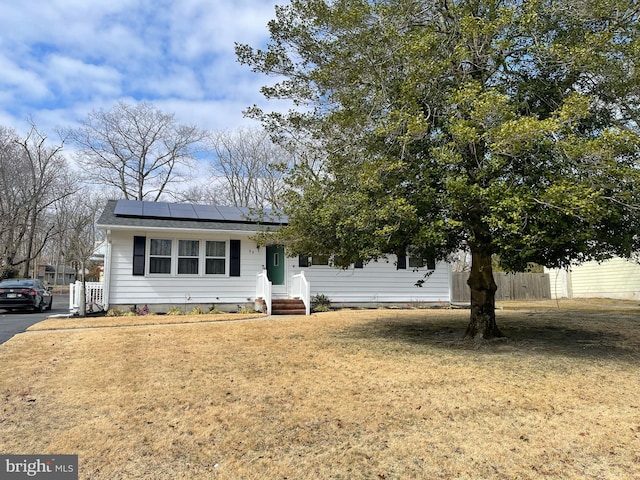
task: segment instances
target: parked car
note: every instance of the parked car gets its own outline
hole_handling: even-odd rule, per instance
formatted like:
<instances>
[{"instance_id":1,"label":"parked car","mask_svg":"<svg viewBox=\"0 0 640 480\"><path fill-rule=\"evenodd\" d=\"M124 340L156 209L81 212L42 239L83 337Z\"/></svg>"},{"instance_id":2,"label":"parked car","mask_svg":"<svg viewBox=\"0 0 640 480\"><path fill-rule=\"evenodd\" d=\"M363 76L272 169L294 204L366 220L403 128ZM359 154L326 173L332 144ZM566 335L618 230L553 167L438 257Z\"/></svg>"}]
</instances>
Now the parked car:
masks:
<instances>
[{"instance_id":1,"label":"parked car","mask_svg":"<svg viewBox=\"0 0 640 480\"><path fill-rule=\"evenodd\" d=\"M10 311L16 309L29 309L41 312L47 310L51 310L53 297L51 293L51 287L47 287L41 280L35 279L7 279L0 282L0 308Z\"/></svg>"}]
</instances>

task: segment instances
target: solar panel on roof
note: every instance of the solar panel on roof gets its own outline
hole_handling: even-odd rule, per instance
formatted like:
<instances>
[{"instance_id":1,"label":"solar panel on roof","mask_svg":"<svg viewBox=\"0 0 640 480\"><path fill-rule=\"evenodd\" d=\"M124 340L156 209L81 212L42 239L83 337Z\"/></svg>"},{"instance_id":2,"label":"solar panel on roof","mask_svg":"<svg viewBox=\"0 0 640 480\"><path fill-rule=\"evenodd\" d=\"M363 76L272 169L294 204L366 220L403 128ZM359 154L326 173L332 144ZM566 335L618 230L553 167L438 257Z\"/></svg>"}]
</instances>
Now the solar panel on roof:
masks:
<instances>
[{"instance_id":1,"label":"solar panel on roof","mask_svg":"<svg viewBox=\"0 0 640 480\"><path fill-rule=\"evenodd\" d=\"M193 205L189 204L167 204L170 212L171 218L178 219L198 219L199 217L196 212Z\"/></svg>"},{"instance_id":2,"label":"solar panel on roof","mask_svg":"<svg viewBox=\"0 0 640 480\"><path fill-rule=\"evenodd\" d=\"M271 222L271 218L267 210L262 210L258 209L254 210L246 208L248 209L243 209L243 217L245 221L254 222Z\"/></svg>"},{"instance_id":3,"label":"solar panel on roof","mask_svg":"<svg viewBox=\"0 0 640 480\"><path fill-rule=\"evenodd\" d=\"M204 220L224 220L224 218L215 206L211 205L193 205L194 210L199 219Z\"/></svg>"},{"instance_id":4,"label":"solar panel on roof","mask_svg":"<svg viewBox=\"0 0 640 480\"><path fill-rule=\"evenodd\" d=\"M135 200L118 200L114 209L114 215L126 215L137 216L142 215L142 208L143 202Z\"/></svg>"},{"instance_id":5,"label":"solar panel on roof","mask_svg":"<svg viewBox=\"0 0 640 480\"><path fill-rule=\"evenodd\" d=\"M164 202L144 202L143 207L142 215L145 217L155 217L172 218L169 210L168 204Z\"/></svg>"},{"instance_id":6,"label":"solar panel on roof","mask_svg":"<svg viewBox=\"0 0 640 480\"><path fill-rule=\"evenodd\" d=\"M248 209L244 209L237 207L223 207L219 206L218 209L226 221L233 221L242 222L247 221L249 211Z\"/></svg>"},{"instance_id":7,"label":"solar panel on roof","mask_svg":"<svg viewBox=\"0 0 640 480\"><path fill-rule=\"evenodd\" d=\"M241 223L287 223L287 217L281 212L267 209L254 212L250 208L224 206L186 204L172 204L164 202L151 202L132 200L117 200L113 213L118 216L127 216L149 218L165 218L179 220L191 220L214 221Z\"/></svg>"},{"instance_id":8,"label":"solar panel on roof","mask_svg":"<svg viewBox=\"0 0 640 480\"><path fill-rule=\"evenodd\" d=\"M278 211L270 209L266 209L257 217L261 220L265 222L278 223L287 222L287 217L282 211Z\"/></svg>"}]
</instances>

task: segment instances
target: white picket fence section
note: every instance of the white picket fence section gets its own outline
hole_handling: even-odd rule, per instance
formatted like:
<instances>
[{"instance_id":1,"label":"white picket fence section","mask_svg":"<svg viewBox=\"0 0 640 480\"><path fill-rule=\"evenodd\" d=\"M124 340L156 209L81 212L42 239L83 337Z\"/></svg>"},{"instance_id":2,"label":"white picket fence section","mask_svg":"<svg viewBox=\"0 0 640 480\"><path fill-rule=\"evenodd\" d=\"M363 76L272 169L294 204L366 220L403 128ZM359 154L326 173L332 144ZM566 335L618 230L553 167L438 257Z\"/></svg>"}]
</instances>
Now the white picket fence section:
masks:
<instances>
[{"instance_id":1,"label":"white picket fence section","mask_svg":"<svg viewBox=\"0 0 640 480\"><path fill-rule=\"evenodd\" d=\"M105 306L104 299L104 287L102 282L85 282L85 294L84 298L85 304L85 313L103 311ZM78 314L80 311L80 306L82 299L82 282L78 281L70 284L69 295L69 309L72 314Z\"/></svg>"}]
</instances>

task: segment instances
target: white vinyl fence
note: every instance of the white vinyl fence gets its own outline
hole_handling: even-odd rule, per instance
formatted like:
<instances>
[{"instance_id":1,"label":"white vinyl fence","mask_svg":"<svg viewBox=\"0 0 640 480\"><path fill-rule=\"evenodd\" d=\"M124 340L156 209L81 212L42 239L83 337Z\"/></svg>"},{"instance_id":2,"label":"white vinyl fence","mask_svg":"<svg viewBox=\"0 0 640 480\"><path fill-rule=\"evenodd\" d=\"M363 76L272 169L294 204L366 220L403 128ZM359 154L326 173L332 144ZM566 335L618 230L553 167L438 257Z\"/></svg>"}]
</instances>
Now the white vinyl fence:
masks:
<instances>
[{"instance_id":1,"label":"white vinyl fence","mask_svg":"<svg viewBox=\"0 0 640 480\"><path fill-rule=\"evenodd\" d=\"M85 293L84 297L85 307L85 313L99 312L104 310L104 290L102 282L85 282ZM79 315L82 298L82 282L78 281L70 284L69 294L70 306L69 304L70 313Z\"/></svg>"}]
</instances>

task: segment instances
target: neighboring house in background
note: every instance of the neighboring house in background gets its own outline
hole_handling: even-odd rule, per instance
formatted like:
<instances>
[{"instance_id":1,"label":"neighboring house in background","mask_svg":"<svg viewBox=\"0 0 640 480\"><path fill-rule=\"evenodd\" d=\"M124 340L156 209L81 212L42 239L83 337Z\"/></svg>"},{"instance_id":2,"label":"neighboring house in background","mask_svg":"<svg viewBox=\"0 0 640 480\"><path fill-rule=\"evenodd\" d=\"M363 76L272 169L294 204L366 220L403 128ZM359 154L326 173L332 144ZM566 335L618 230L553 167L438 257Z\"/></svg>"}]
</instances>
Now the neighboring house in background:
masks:
<instances>
[{"instance_id":1,"label":"neighboring house in background","mask_svg":"<svg viewBox=\"0 0 640 480\"><path fill-rule=\"evenodd\" d=\"M249 209L230 207L120 200L108 202L98 222L98 227L105 232L106 246L104 270L104 288L105 308L124 308L148 306L152 311L165 311L173 305L189 309L198 306L208 308L214 305L221 310L232 310L240 306L254 306L257 298L263 296L263 288L258 285L262 277L270 279L273 299L296 297L296 284L302 271L310 287L310 296L325 295L333 305L370 306L450 302L450 266L446 263L426 265L420 259L391 257L364 265L353 265L345 270L329 267L327 257L301 258L287 258L285 248L279 245L259 246L253 237L259 232L278 229L286 221L275 216L257 221L251 218ZM415 287L416 281L425 279L423 287Z\"/></svg>"},{"instance_id":2,"label":"neighboring house in background","mask_svg":"<svg viewBox=\"0 0 640 480\"><path fill-rule=\"evenodd\" d=\"M103 262L107 251L107 247L106 240L99 240L95 242L93 253L89 259L89 260L95 262L99 263Z\"/></svg>"},{"instance_id":3,"label":"neighboring house in background","mask_svg":"<svg viewBox=\"0 0 640 480\"><path fill-rule=\"evenodd\" d=\"M99 270L99 281L102 282L104 281L104 262L105 256L107 252L107 244L106 240L100 240L95 242L95 248L92 255L89 260L95 264L96 264Z\"/></svg>"},{"instance_id":4,"label":"neighboring house in background","mask_svg":"<svg viewBox=\"0 0 640 480\"><path fill-rule=\"evenodd\" d=\"M76 280L76 271L70 266L60 265L56 266L45 264L38 264L37 278L50 285L68 285Z\"/></svg>"},{"instance_id":5,"label":"neighboring house in background","mask_svg":"<svg viewBox=\"0 0 640 480\"><path fill-rule=\"evenodd\" d=\"M616 257L600 263L596 262L586 262L578 266L572 267L569 271L557 269L544 269L550 278L551 293L553 298L590 298L594 297L635 300L640 300L640 264L624 259Z\"/></svg>"}]
</instances>

